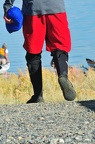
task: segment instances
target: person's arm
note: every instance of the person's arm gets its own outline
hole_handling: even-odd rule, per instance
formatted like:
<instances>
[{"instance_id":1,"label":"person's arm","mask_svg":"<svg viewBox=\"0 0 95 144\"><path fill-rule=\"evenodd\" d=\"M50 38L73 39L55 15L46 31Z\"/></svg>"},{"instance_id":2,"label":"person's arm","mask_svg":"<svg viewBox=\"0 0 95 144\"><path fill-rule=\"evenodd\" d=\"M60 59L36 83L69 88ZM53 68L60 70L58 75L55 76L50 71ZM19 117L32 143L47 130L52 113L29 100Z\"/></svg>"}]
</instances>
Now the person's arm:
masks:
<instances>
[{"instance_id":1,"label":"person's arm","mask_svg":"<svg viewBox=\"0 0 95 144\"><path fill-rule=\"evenodd\" d=\"M4 14L6 14L8 10L12 7L15 0L5 0L5 3L3 4Z\"/></svg>"},{"instance_id":2,"label":"person's arm","mask_svg":"<svg viewBox=\"0 0 95 144\"><path fill-rule=\"evenodd\" d=\"M5 53L4 57L5 56L7 62L9 62L8 55L8 49L6 49Z\"/></svg>"},{"instance_id":3,"label":"person's arm","mask_svg":"<svg viewBox=\"0 0 95 144\"><path fill-rule=\"evenodd\" d=\"M4 14L4 18L6 23L12 23L13 21L12 20L7 18L7 11L12 7L15 0L5 0L5 3L3 4Z\"/></svg>"}]
</instances>

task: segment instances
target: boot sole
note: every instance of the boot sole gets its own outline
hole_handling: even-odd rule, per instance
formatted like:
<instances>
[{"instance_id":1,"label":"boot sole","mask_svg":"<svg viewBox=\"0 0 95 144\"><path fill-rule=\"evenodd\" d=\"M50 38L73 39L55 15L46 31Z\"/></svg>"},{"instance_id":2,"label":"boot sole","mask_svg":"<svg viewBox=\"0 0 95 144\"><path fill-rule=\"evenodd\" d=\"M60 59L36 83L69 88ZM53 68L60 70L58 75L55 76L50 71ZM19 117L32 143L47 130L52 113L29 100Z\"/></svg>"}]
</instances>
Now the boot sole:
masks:
<instances>
[{"instance_id":1,"label":"boot sole","mask_svg":"<svg viewBox=\"0 0 95 144\"><path fill-rule=\"evenodd\" d=\"M58 79L58 81L62 90L63 94L65 99L69 101L73 101L76 97L76 93L73 86L69 80L65 77L64 76L60 76Z\"/></svg>"}]
</instances>

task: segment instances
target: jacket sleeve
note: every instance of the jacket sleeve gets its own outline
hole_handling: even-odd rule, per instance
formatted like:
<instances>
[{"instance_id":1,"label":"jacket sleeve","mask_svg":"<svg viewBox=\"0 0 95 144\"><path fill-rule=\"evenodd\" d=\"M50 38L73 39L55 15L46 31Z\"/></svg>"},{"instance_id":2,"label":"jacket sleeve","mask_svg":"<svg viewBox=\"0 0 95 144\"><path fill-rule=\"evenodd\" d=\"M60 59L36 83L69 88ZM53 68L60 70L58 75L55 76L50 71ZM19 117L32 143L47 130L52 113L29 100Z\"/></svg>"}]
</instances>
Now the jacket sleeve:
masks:
<instances>
[{"instance_id":1,"label":"jacket sleeve","mask_svg":"<svg viewBox=\"0 0 95 144\"><path fill-rule=\"evenodd\" d=\"M5 3L3 4L4 12L5 13L12 7L15 0L5 0Z\"/></svg>"}]
</instances>

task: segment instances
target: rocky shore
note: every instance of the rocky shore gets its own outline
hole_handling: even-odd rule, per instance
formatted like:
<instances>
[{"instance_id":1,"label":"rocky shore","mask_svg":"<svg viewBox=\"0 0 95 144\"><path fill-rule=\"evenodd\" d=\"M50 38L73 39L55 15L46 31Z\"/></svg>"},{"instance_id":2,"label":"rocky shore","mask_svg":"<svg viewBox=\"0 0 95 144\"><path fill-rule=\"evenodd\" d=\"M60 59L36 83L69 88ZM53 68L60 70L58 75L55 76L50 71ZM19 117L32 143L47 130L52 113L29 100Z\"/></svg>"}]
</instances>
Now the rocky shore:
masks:
<instances>
[{"instance_id":1,"label":"rocky shore","mask_svg":"<svg viewBox=\"0 0 95 144\"><path fill-rule=\"evenodd\" d=\"M91 100L93 101L70 102L65 102L56 104L48 103L24 104L22 105L0 105L0 144L64 144L95 144L95 100Z\"/></svg>"}]
</instances>

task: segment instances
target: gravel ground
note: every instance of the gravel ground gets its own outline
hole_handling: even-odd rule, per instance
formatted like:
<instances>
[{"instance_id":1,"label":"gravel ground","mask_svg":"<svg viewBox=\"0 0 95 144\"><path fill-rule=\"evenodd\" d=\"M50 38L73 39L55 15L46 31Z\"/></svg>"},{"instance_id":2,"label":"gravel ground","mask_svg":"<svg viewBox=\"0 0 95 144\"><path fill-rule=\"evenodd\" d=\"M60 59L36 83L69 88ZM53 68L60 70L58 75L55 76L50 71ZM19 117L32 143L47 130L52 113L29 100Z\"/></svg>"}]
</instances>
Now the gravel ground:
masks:
<instances>
[{"instance_id":1,"label":"gravel ground","mask_svg":"<svg viewBox=\"0 0 95 144\"><path fill-rule=\"evenodd\" d=\"M64 144L95 144L95 100L91 101L71 102L64 102L59 104L45 103L28 104L18 105L0 105L0 144ZM55 142L57 138L61 141L59 142Z\"/></svg>"}]
</instances>

